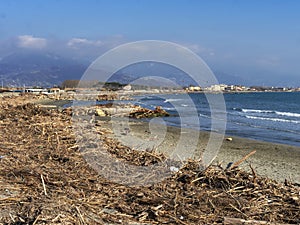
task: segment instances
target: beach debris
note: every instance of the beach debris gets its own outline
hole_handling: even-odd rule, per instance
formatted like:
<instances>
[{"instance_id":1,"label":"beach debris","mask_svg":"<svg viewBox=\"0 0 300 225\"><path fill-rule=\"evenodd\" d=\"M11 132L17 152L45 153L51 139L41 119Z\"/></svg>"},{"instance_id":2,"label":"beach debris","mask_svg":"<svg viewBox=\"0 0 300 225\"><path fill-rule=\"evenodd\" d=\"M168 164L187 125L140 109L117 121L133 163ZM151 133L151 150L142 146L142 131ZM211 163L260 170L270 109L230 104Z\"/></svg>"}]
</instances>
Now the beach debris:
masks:
<instances>
[{"instance_id":1,"label":"beach debris","mask_svg":"<svg viewBox=\"0 0 300 225\"><path fill-rule=\"evenodd\" d=\"M232 165L230 168L233 169L237 167L243 162L247 159L252 155L256 153L256 150L255 150L251 152L245 156L241 159L234 163Z\"/></svg>"},{"instance_id":2,"label":"beach debris","mask_svg":"<svg viewBox=\"0 0 300 225\"><path fill-rule=\"evenodd\" d=\"M64 108L62 111L63 114L67 114L68 116L72 116L72 107L66 107L68 108Z\"/></svg>"},{"instance_id":3,"label":"beach debris","mask_svg":"<svg viewBox=\"0 0 300 225\"><path fill-rule=\"evenodd\" d=\"M253 225L289 225L291 224L281 223L274 223L266 221L252 220L248 220L237 218L233 218L225 217L224 220L224 225L248 225L246 224Z\"/></svg>"},{"instance_id":4,"label":"beach debris","mask_svg":"<svg viewBox=\"0 0 300 225\"><path fill-rule=\"evenodd\" d=\"M229 162L226 167L225 169L229 169L233 164L233 162Z\"/></svg>"},{"instance_id":5,"label":"beach debris","mask_svg":"<svg viewBox=\"0 0 300 225\"><path fill-rule=\"evenodd\" d=\"M8 155L15 160L2 160L0 166L0 224L154 224L230 224L228 218L236 218L242 222L234 224L254 224L259 221L263 224L300 224L300 187L291 183L282 184L268 178L257 176L254 183L252 174L238 168L241 160L231 166L229 170L224 170L220 165L212 165L204 170L199 170L199 161L188 160L184 166L180 167L180 173L174 173L163 181L150 185L132 187L116 183L98 174L84 159L75 135L81 136L74 132L71 115L57 110L45 110L27 102L26 98L16 98L4 99L0 103L0 137L1 141L0 156ZM151 166L165 161L166 157L162 153L140 151L124 146L116 140L110 137L111 130L100 126L93 126L97 131L107 152L117 159L138 166ZM8 195L6 190L10 191L14 195ZM90 142L91 147L97 142Z\"/></svg>"},{"instance_id":6,"label":"beach debris","mask_svg":"<svg viewBox=\"0 0 300 225\"><path fill-rule=\"evenodd\" d=\"M108 93L110 94L102 94L98 95L97 100L98 101L109 101L118 99L118 98L117 94L113 93Z\"/></svg>"},{"instance_id":7,"label":"beach debris","mask_svg":"<svg viewBox=\"0 0 300 225\"><path fill-rule=\"evenodd\" d=\"M137 119L141 118L158 117L166 117L170 116L170 114L164 110L159 106L155 106L157 107L153 110L148 109L140 107L141 108L138 108L129 114L129 117L132 118L137 118Z\"/></svg>"},{"instance_id":8,"label":"beach debris","mask_svg":"<svg viewBox=\"0 0 300 225\"><path fill-rule=\"evenodd\" d=\"M233 138L232 137L228 137L227 139L226 137L226 141L230 141L229 142L233 141Z\"/></svg>"},{"instance_id":9,"label":"beach debris","mask_svg":"<svg viewBox=\"0 0 300 225\"><path fill-rule=\"evenodd\" d=\"M170 169L171 172L178 172L179 170L180 169L174 166L171 166Z\"/></svg>"},{"instance_id":10,"label":"beach debris","mask_svg":"<svg viewBox=\"0 0 300 225\"><path fill-rule=\"evenodd\" d=\"M164 110L159 106L158 106L153 110L148 109L137 105L129 104L116 104L109 103L105 104L98 104L95 109L95 115L101 117L109 116L120 117L127 117L140 119L138 118L162 117L169 116L169 113Z\"/></svg>"},{"instance_id":11,"label":"beach debris","mask_svg":"<svg viewBox=\"0 0 300 225\"><path fill-rule=\"evenodd\" d=\"M97 112L95 112L96 116L103 117L107 116L105 112L101 109L100 108L96 108L96 110L95 111Z\"/></svg>"},{"instance_id":12,"label":"beach debris","mask_svg":"<svg viewBox=\"0 0 300 225\"><path fill-rule=\"evenodd\" d=\"M40 175L41 177L42 184L43 186L44 194L47 196L46 186L45 185L44 179L42 174Z\"/></svg>"}]
</instances>

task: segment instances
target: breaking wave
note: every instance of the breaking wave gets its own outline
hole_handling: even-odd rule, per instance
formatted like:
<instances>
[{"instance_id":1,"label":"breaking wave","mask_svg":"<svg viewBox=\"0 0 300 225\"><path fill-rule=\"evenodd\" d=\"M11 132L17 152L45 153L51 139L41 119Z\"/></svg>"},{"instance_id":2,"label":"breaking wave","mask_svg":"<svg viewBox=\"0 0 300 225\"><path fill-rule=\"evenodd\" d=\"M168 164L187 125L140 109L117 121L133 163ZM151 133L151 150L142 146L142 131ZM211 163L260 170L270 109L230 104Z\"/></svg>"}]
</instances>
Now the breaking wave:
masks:
<instances>
[{"instance_id":1,"label":"breaking wave","mask_svg":"<svg viewBox=\"0 0 300 225\"><path fill-rule=\"evenodd\" d=\"M300 117L300 114L298 113L286 112L282 112L276 111L274 112L278 115L290 117Z\"/></svg>"},{"instance_id":2,"label":"breaking wave","mask_svg":"<svg viewBox=\"0 0 300 225\"><path fill-rule=\"evenodd\" d=\"M246 115L246 118L250 119L263 120L267 120L277 122L282 122L293 123L300 124L300 121L295 120L291 120L279 118L274 118L264 117L250 116Z\"/></svg>"},{"instance_id":3,"label":"breaking wave","mask_svg":"<svg viewBox=\"0 0 300 225\"><path fill-rule=\"evenodd\" d=\"M242 112L247 113L258 113L256 114L260 113L267 114L265 113L271 114L275 114L280 116L293 117L300 117L300 113L288 112L277 111L269 110L250 109L237 108L233 108L233 110Z\"/></svg>"}]
</instances>

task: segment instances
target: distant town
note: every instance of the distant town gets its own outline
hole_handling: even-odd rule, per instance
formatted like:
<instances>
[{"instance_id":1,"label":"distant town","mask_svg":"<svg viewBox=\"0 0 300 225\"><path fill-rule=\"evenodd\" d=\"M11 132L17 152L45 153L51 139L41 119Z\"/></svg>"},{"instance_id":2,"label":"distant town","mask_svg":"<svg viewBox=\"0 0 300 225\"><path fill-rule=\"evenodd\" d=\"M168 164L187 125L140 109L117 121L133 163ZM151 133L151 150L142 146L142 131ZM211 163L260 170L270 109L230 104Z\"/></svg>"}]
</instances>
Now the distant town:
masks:
<instances>
[{"instance_id":1,"label":"distant town","mask_svg":"<svg viewBox=\"0 0 300 225\"><path fill-rule=\"evenodd\" d=\"M190 92L198 91L217 92L296 92L300 91L300 87L295 88L293 87L276 87L256 86L251 86L249 87L241 85L233 85L221 84L218 84L214 85L210 85L212 86L202 88L198 86L190 86L184 89L187 91L192 91Z\"/></svg>"},{"instance_id":2,"label":"distant town","mask_svg":"<svg viewBox=\"0 0 300 225\"><path fill-rule=\"evenodd\" d=\"M191 85L187 87L174 87L152 86L139 85L123 84L116 82L106 82L106 83L95 81L84 82L80 82L77 80L66 80L59 86L55 86L50 88L34 87L25 87L27 86L19 87L0 87L0 95L17 95L23 93L41 94L48 95L56 95L65 93L74 94L78 91L85 90L103 91L105 92L112 91L116 91L125 94L153 93L159 93L186 92L190 93L197 92L225 93L245 92L300 92L300 87L276 87L256 86L252 86L248 87L243 85L237 85L217 84L206 87L195 86Z\"/></svg>"}]
</instances>

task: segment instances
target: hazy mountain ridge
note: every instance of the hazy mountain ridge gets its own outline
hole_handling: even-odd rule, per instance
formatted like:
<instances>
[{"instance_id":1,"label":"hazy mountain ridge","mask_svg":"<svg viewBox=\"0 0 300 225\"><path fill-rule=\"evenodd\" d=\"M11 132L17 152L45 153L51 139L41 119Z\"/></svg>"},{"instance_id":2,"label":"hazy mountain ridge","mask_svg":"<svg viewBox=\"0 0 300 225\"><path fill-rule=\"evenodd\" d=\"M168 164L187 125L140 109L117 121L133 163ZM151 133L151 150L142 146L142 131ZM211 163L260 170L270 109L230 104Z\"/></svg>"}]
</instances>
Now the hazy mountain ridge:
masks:
<instances>
[{"instance_id":1,"label":"hazy mountain ridge","mask_svg":"<svg viewBox=\"0 0 300 225\"><path fill-rule=\"evenodd\" d=\"M55 54L47 52L35 51L21 51L2 57L0 60L0 81L6 86L40 86L47 87L55 85L60 85L64 80L75 79L80 79L88 67L88 63L82 61L78 61ZM181 86L198 85L193 79L182 71L174 67L162 63L146 62L135 64L120 70L108 80L125 84L130 83L139 78L151 76L156 76L168 79L176 83ZM252 85L255 81L250 81L241 77L232 75L219 71L215 71L214 73L219 83L231 84ZM153 82L148 80L149 85L153 85ZM101 82L101 77L98 78Z\"/></svg>"},{"instance_id":2,"label":"hazy mountain ridge","mask_svg":"<svg viewBox=\"0 0 300 225\"><path fill-rule=\"evenodd\" d=\"M48 86L59 85L63 81L67 79L80 79L85 70L87 66L82 64L79 62L56 55L51 53L29 52L19 52L8 55L2 58L0 62L0 80L3 81L4 85L19 86Z\"/></svg>"}]
</instances>

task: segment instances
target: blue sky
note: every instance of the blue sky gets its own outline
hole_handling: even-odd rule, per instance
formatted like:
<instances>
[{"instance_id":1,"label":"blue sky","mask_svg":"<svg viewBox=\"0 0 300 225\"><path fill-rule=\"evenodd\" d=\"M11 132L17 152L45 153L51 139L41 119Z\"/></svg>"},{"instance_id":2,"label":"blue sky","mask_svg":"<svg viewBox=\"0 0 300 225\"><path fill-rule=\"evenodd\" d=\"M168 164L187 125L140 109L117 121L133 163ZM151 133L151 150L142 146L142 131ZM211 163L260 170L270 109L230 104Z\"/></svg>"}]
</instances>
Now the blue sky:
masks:
<instances>
[{"instance_id":1,"label":"blue sky","mask_svg":"<svg viewBox=\"0 0 300 225\"><path fill-rule=\"evenodd\" d=\"M191 0L108 0L104 1L98 0L59 0L27 0L10 1L0 1L0 55L23 48L30 48L41 49L79 57L93 59L109 49L125 42L148 39L171 41L184 45L197 53L215 70L237 76L277 85L291 83L300 85L300 1L256 0L241 1Z\"/></svg>"}]
</instances>

